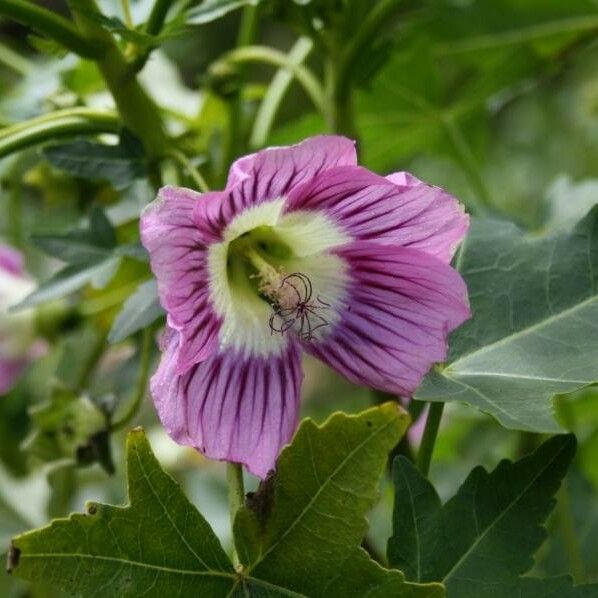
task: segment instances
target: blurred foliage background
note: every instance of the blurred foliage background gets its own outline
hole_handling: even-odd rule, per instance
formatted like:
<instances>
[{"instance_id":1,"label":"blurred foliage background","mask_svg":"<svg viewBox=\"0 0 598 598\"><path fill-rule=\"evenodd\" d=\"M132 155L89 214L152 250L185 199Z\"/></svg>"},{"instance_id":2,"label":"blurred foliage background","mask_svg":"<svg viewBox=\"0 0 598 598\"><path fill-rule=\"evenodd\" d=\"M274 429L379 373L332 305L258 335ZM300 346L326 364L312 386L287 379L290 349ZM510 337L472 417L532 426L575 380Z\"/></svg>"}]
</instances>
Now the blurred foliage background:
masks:
<instances>
[{"instance_id":1,"label":"blurred foliage background","mask_svg":"<svg viewBox=\"0 0 598 598\"><path fill-rule=\"evenodd\" d=\"M568 229L598 200L598 3L593 0L410 0L401 1L351 63L350 117L318 114L308 93L269 57L229 57L233 47L242 50L246 42L275 49L327 77L327 56L363 32L363 25L376 3L359 0L300 0L174 3L160 36L142 33L153 3L143 0L123 4L116 0L99 2L108 19L102 26L115 34L122 48L152 49L138 77L159 106L176 144L173 159L162 164L162 180L197 187L196 168L215 189L222 184L231 159L261 146L296 142L310 134L335 130L357 137L362 163L380 173L409 169L421 179L447 188L474 212L499 214L537 235ZM7 547L12 535L81 508L87 498L118 504L124 502L123 431L110 429L105 422L122 420L134 405L144 358L152 371L158 355L139 328L108 345L105 340L125 300L150 277L147 263L135 257L138 212L153 197L151 165L138 158L132 140L123 170L76 167L46 145L31 145L0 159L0 238L25 252L29 271L40 281L48 279L61 265L30 240L86 227L93 207L109 219L119 246L131 248L122 255L106 257L99 266L109 270L108 282L89 277L67 297L46 306L50 322L52 309L65 311L47 354L35 362L14 390L0 399L0 551ZM59 110L83 107L113 109L114 102L94 62L78 57L10 20L0 19L0 125L6 127ZM548 575L572 573L578 582L598 580L598 394L590 388L567 399L564 418L581 443L575 465L562 489L557 511L550 521L551 538L537 558L536 572ZM522 456L540 442L535 435L504 430L493 419L467 406L448 406L434 456L431 478L444 497L450 496L475 464L493 467L501 458ZM224 468L172 443L158 424L151 402L144 396L141 409L130 423L144 425L160 461L180 482L230 549ZM334 410L356 411L373 402L369 390L354 387L316 362L307 361L302 414L321 421ZM371 519L370 544L382 554L390 531L391 490L388 481ZM0 576L0 596L60 596L46 587L30 587L5 575ZM266 97L289 85L278 110L268 113ZM58 0L38 3L67 16L67 6ZM160 319L149 330L157 334Z\"/></svg>"}]
</instances>

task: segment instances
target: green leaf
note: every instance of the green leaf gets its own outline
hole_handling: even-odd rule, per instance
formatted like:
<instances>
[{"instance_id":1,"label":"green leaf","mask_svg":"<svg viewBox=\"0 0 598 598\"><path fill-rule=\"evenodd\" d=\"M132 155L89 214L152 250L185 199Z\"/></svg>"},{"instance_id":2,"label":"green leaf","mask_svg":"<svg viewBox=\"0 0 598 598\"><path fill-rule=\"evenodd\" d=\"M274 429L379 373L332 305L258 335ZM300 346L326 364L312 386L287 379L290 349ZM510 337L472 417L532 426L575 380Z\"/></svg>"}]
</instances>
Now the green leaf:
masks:
<instances>
[{"instance_id":1,"label":"green leaf","mask_svg":"<svg viewBox=\"0 0 598 598\"><path fill-rule=\"evenodd\" d=\"M416 394L417 399L432 401L464 401L493 415L504 427L544 432L561 431L554 418L551 398L558 393L567 393L598 380L598 336L596 332L598 317L598 208L594 208L572 231L539 238L526 235L513 224L491 220L475 220L456 262L468 285L473 317L450 337L450 351L445 367L438 367L428 376Z\"/></svg>"},{"instance_id":2,"label":"green leaf","mask_svg":"<svg viewBox=\"0 0 598 598\"><path fill-rule=\"evenodd\" d=\"M330 596L345 595L342 590L350 583L355 596L373 587L392 589L395 596L426 596L443 595L441 586L408 586L400 572L384 570L357 549L368 527L365 517L377 498L377 487L390 450L397 444L408 424L408 416L397 404L388 403L355 416L336 413L320 427L311 420L304 420L292 444L281 452L275 474L263 483L258 492L238 514L235 523L235 540L239 556L250 575L277 585L284 585L297 592L311 596Z\"/></svg>"},{"instance_id":3,"label":"green leaf","mask_svg":"<svg viewBox=\"0 0 598 598\"><path fill-rule=\"evenodd\" d=\"M559 576L561 577L544 578L522 577L515 582L510 584L498 584L488 587L480 586L478 593L470 595L479 598L491 598L499 596L515 596L518 598L595 598L598 594L598 584L594 583L574 586L572 579L568 576Z\"/></svg>"},{"instance_id":4,"label":"green leaf","mask_svg":"<svg viewBox=\"0 0 598 598\"><path fill-rule=\"evenodd\" d=\"M416 581L443 581L449 597L480 596L485 587L490 592L495 585L516 586L520 576L533 566L532 556L547 536L542 524L557 503L553 498L575 453L575 438L570 434L549 439L531 455L515 463L503 461L490 474L480 466L474 469L454 497L442 506L434 488L406 458L398 457L393 464L393 478L395 486L395 505L393 517L393 534L388 545L389 563L403 569L408 579ZM498 592L495 596L509 595Z\"/></svg>"},{"instance_id":5,"label":"green leaf","mask_svg":"<svg viewBox=\"0 0 598 598\"><path fill-rule=\"evenodd\" d=\"M147 165L141 143L129 133L122 133L119 145L108 145L84 140L80 140L44 147L43 154L52 165L74 176L94 180L103 179L107 180L117 189L125 188L132 183L135 179L142 178L147 175Z\"/></svg>"},{"instance_id":6,"label":"green leaf","mask_svg":"<svg viewBox=\"0 0 598 598\"><path fill-rule=\"evenodd\" d=\"M91 212L88 229L78 229L63 235L45 235L35 236L31 239L37 246L48 254L70 264L49 279L40 284L38 288L12 309L16 310L37 305L66 296L90 283L97 288L103 288L113 276L121 261L122 248L116 247L116 234L112 225L100 207L94 207Z\"/></svg>"},{"instance_id":7,"label":"green leaf","mask_svg":"<svg viewBox=\"0 0 598 598\"><path fill-rule=\"evenodd\" d=\"M88 595L104 590L119 596L158 596L177 591L179 596L226 596L238 583L237 575L209 525L183 494L178 484L162 470L154 456L142 430L138 429L130 433L127 442L127 458L130 504L124 508L94 503L87 504L87 514L73 514L67 519L57 519L47 527L18 536L13 541L10 567L15 575L30 580L43 580L73 593Z\"/></svg>"},{"instance_id":8,"label":"green leaf","mask_svg":"<svg viewBox=\"0 0 598 598\"><path fill-rule=\"evenodd\" d=\"M135 332L140 330L153 323L155 320L164 315L164 311L161 306L159 300L156 281L152 279L139 285L137 289L124 303L122 309L116 318L108 337L109 343L116 343L123 340Z\"/></svg>"},{"instance_id":9,"label":"green leaf","mask_svg":"<svg viewBox=\"0 0 598 598\"><path fill-rule=\"evenodd\" d=\"M216 20L231 12L246 6L256 6L261 0L204 0L200 5L188 11L186 22L189 24L205 24Z\"/></svg>"}]
</instances>

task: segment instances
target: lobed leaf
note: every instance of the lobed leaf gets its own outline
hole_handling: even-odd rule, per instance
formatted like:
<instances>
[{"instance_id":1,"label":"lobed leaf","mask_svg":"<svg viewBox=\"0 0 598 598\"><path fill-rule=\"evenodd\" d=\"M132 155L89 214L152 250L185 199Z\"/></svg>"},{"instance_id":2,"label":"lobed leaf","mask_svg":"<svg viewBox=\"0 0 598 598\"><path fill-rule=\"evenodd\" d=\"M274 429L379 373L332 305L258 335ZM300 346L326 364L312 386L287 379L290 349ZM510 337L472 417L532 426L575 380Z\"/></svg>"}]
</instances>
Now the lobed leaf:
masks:
<instances>
[{"instance_id":1,"label":"lobed leaf","mask_svg":"<svg viewBox=\"0 0 598 598\"><path fill-rule=\"evenodd\" d=\"M393 516L393 534L388 543L388 562L404 571L407 579L418 581L443 581L449 597L507 596L516 590L523 596L532 595L533 588L548 588L547 581L520 577L532 567L534 554L547 535L542 525L556 504L554 497L574 455L576 442L572 435L555 436L546 442L531 455L515 463L503 460L491 474L479 466L473 470L454 497L443 506L433 486L407 459L398 456L393 465L393 478L395 486L395 504ZM559 585L567 586L566 578L559 578Z\"/></svg>"},{"instance_id":2,"label":"lobed leaf","mask_svg":"<svg viewBox=\"0 0 598 598\"><path fill-rule=\"evenodd\" d=\"M378 484L390 450L397 444L408 424L408 415L396 403L388 403L355 416L336 413L320 427L310 420L304 420L292 444L281 453L275 474L263 484L260 490L238 514L235 523L235 540L238 552L250 575L310 596L343 596L341 589L351 587L356 596L371 591L378 596L384 587L395 596L429 596L442 595L441 585L421 586L405 584L403 573L383 569L357 550L368 526L365 516L376 500Z\"/></svg>"},{"instance_id":3,"label":"lobed leaf","mask_svg":"<svg viewBox=\"0 0 598 598\"><path fill-rule=\"evenodd\" d=\"M451 335L449 355L445 366L433 370L416 393L415 398L430 401L464 401L494 416L504 427L541 432L556 432L562 430L555 420L551 399L556 394L568 393L598 380L598 241L598 208L594 208L572 231L544 237L531 237L512 224L488 219L474 221L468 237L462 246L456 264L467 282L473 318Z\"/></svg>"}]
</instances>

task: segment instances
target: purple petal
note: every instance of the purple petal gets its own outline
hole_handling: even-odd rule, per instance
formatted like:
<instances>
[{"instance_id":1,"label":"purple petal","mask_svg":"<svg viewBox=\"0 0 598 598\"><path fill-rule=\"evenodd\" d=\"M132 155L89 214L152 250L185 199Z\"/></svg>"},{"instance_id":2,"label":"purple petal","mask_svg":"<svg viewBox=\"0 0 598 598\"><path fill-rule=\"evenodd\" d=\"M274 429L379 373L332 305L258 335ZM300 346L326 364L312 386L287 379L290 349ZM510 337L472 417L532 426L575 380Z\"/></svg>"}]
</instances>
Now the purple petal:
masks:
<instances>
[{"instance_id":1,"label":"purple petal","mask_svg":"<svg viewBox=\"0 0 598 598\"><path fill-rule=\"evenodd\" d=\"M388 178L381 177L361 167L337 167L321 174L290 192L286 208L287 212L298 210L322 210L357 239L395 244L421 250L446 262L450 261L456 248L467 232L469 220L458 201L440 188L416 183L417 179L406 173L398 173Z\"/></svg>"},{"instance_id":2,"label":"purple petal","mask_svg":"<svg viewBox=\"0 0 598 598\"><path fill-rule=\"evenodd\" d=\"M196 211L205 196L186 189L167 187L161 190L157 200L148 206L141 218L141 239L150 256L151 267L157 279L161 304L168 313L168 325L180 333L181 341L177 353L177 372L181 374L193 365L207 358L216 349L221 320L214 311L209 292L208 255L204 230L197 226Z\"/></svg>"},{"instance_id":3,"label":"purple petal","mask_svg":"<svg viewBox=\"0 0 598 598\"><path fill-rule=\"evenodd\" d=\"M354 142L343 137L333 136L316 136L308 139L299 144L287 147L269 148L244 157L236 161L231 168L225 191L220 194L214 194L209 203L202 203L198 217L211 230L213 239L219 238L226 225L237 215L253 205L278 198L289 193L296 186L329 169L342 165L355 165L357 161Z\"/></svg>"},{"instance_id":4,"label":"purple petal","mask_svg":"<svg viewBox=\"0 0 598 598\"><path fill-rule=\"evenodd\" d=\"M336 252L347 261L351 280L347 292L346 304L339 321L324 339L317 343L304 343L305 350L323 361L353 382L408 397L416 390L425 374L434 363L443 361L446 357L448 333L470 317L465 284L458 273L440 260L418 250L361 242L356 242Z\"/></svg>"},{"instance_id":5,"label":"purple petal","mask_svg":"<svg viewBox=\"0 0 598 598\"><path fill-rule=\"evenodd\" d=\"M400 171L386 176L385 178L389 181L398 186L405 187L414 187L426 184L412 174L406 171Z\"/></svg>"},{"instance_id":6,"label":"purple petal","mask_svg":"<svg viewBox=\"0 0 598 598\"><path fill-rule=\"evenodd\" d=\"M6 394L15 384L28 364L28 359L8 360L0 358L0 396Z\"/></svg>"},{"instance_id":7,"label":"purple petal","mask_svg":"<svg viewBox=\"0 0 598 598\"><path fill-rule=\"evenodd\" d=\"M151 390L160 419L172 438L180 444L194 447L210 458L245 464L251 473L263 478L274 468L276 459L282 447L291 439L297 424L300 387L302 378L299 346L290 342L282 355L266 357L247 356L230 349L213 355L181 376L176 375L177 334L171 331L159 368L151 382Z\"/></svg>"},{"instance_id":8,"label":"purple petal","mask_svg":"<svg viewBox=\"0 0 598 598\"><path fill-rule=\"evenodd\" d=\"M0 244L0 269L12 274L19 276L24 275L23 255L19 251L8 246Z\"/></svg>"}]
</instances>

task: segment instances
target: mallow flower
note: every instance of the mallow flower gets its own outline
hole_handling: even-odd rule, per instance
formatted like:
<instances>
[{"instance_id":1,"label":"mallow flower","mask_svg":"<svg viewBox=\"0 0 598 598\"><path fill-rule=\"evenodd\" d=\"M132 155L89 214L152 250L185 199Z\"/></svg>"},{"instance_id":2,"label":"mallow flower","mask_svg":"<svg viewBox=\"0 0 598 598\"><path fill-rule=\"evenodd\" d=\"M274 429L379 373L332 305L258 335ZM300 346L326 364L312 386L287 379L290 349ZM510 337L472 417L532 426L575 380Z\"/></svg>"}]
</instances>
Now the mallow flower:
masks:
<instances>
[{"instance_id":1,"label":"mallow flower","mask_svg":"<svg viewBox=\"0 0 598 598\"><path fill-rule=\"evenodd\" d=\"M302 376L301 352L310 353L355 383L410 397L430 367L446 358L447 334L470 316L465 283L449 263L468 228L468 219L459 203L442 189L424 184L408 173L396 173L385 178L357 165L354 143L341 136L316 136L293 146L267 149L239 159L232 165L225 190L202 194L185 188L165 187L141 217L141 238L149 253L162 304L167 313L167 329L162 341L162 360L151 382L151 391L161 421L176 442L195 447L209 457L243 464L262 479L274 466L278 454L296 429Z\"/></svg>"},{"instance_id":2,"label":"mallow flower","mask_svg":"<svg viewBox=\"0 0 598 598\"><path fill-rule=\"evenodd\" d=\"M26 273L23 266L23 258L20 252L8 246L0 244L0 395L7 393L14 385L30 361L39 354L40 346L36 341L35 330L35 315L30 309L15 313L10 313L9 308L21 300L35 289L35 283Z\"/></svg>"}]
</instances>

